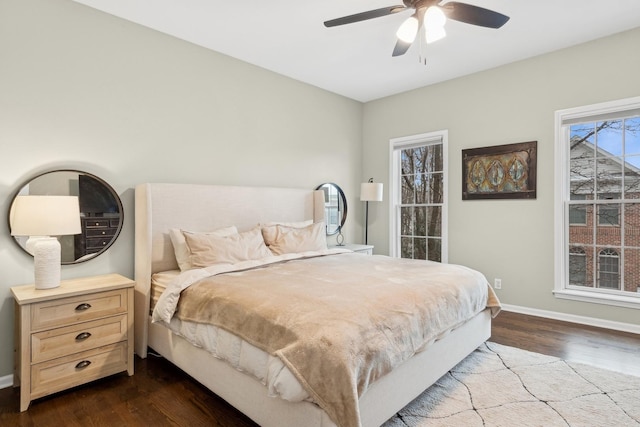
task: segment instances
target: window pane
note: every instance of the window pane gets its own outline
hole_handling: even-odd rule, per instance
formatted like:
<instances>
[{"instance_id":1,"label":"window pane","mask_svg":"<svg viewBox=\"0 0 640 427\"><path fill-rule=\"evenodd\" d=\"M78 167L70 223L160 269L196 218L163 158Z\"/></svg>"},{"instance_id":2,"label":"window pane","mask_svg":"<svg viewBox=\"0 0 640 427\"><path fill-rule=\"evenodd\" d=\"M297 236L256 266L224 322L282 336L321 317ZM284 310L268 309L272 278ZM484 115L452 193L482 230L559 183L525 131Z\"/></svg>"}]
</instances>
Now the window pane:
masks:
<instances>
[{"instance_id":1,"label":"window pane","mask_svg":"<svg viewBox=\"0 0 640 427\"><path fill-rule=\"evenodd\" d=\"M623 120L611 120L609 121L598 122L596 125L596 143L597 147L596 156L601 157L622 156L623 140Z\"/></svg>"},{"instance_id":2,"label":"window pane","mask_svg":"<svg viewBox=\"0 0 640 427\"><path fill-rule=\"evenodd\" d=\"M412 235L414 227L415 220L414 213L414 207L401 207L401 216L400 233L404 236L408 236Z\"/></svg>"},{"instance_id":3,"label":"window pane","mask_svg":"<svg viewBox=\"0 0 640 427\"><path fill-rule=\"evenodd\" d=\"M593 194L594 190L595 174L595 150L593 144L583 140L579 137L572 137L570 156L570 189L571 199L573 200Z\"/></svg>"},{"instance_id":4,"label":"window pane","mask_svg":"<svg viewBox=\"0 0 640 427\"><path fill-rule=\"evenodd\" d=\"M592 145L596 144L595 143L595 123L585 123L583 124L578 124L570 126L570 139L572 156L573 158L573 150L576 144L585 143Z\"/></svg>"},{"instance_id":5,"label":"window pane","mask_svg":"<svg viewBox=\"0 0 640 427\"><path fill-rule=\"evenodd\" d=\"M402 175L410 175L415 174L416 170L414 162L414 154L413 156L414 151L413 149L401 150L401 171Z\"/></svg>"},{"instance_id":6,"label":"window pane","mask_svg":"<svg viewBox=\"0 0 640 427\"><path fill-rule=\"evenodd\" d=\"M598 256L598 287L610 289L619 289L620 279L619 270L620 272L619 264L620 260L618 251L610 248L606 248L599 251Z\"/></svg>"},{"instance_id":7,"label":"window pane","mask_svg":"<svg viewBox=\"0 0 640 427\"><path fill-rule=\"evenodd\" d=\"M586 207L583 205L573 205L569 207L569 223L573 225L582 225L586 224Z\"/></svg>"},{"instance_id":8,"label":"window pane","mask_svg":"<svg viewBox=\"0 0 640 427\"><path fill-rule=\"evenodd\" d=\"M414 203L415 195L415 175L403 175L401 178L401 204L410 204Z\"/></svg>"},{"instance_id":9,"label":"window pane","mask_svg":"<svg viewBox=\"0 0 640 427\"><path fill-rule=\"evenodd\" d=\"M415 215L414 228L410 234L412 234L415 236L426 236L426 225L427 221L426 217L427 213L425 208L427 207L421 206L419 207L415 207L414 210Z\"/></svg>"},{"instance_id":10,"label":"window pane","mask_svg":"<svg viewBox=\"0 0 640 427\"><path fill-rule=\"evenodd\" d=\"M430 165L428 169L432 171L432 172L443 171L443 148L442 144L431 145L427 146L429 154L428 155Z\"/></svg>"},{"instance_id":11,"label":"window pane","mask_svg":"<svg viewBox=\"0 0 640 427\"><path fill-rule=\"evenodd\" d=\"M640 117L637 117L625 120L625 154L628 155L640 154Z\"/></svg>"},{"instance_id":12,"label":"window pane","mask_svg":"<svg viewBox=\"0 0 640 427\"><path fill-rule=\"evenodd\" d=\"M413 239L414 250L414 254L413 258L416 259L426 260L427 250L426 244L427 240L426 238L417 238L417 237Z\"/></svg>"},{"instance_id":13,"label":"window pane","mask_svg":"<svg viewBox=\"0 0 640 427\"><path fill-rule=\"evenodd\" d=\"M569 228L569 245L579 244L584 245L589 244L593 244L593 237L594 231L593 229L594 205L571 205L570 214L572 210L577 213L582 217L584 217L584 225L571 224Z\"/></svg>"},{"instance_id":14,"label":"window pane","mask_svg":"<svg viewBox=\"0 0 640 427\"><path fill-rule=\"evenodd\" d=\"M631 247L640 248L640 203L628 203L624 205L625 220L624 221L624 241L625 247ZM629 262L625 259L625 263Z\"/></svg>"},{"instance_id":15,"label":"window pane","mask_svg":"<svg viewBox=\"0 0 640 427\"><path fill-rule=\"evenodd\" d=\"M597 212L598 218L597 223L601 226L618 226L620 223L619 219L620 213L621 204L615 203L610 204L601 204L597 206Z\"/></svg>"},{"instance_id":16,"label":"window pane","mask_svg":"<svg viewBox=\"0 0 640 427\"><path fill-rule=\"evenodd\" d=\"M640 292L640 249L627 249L624 250L624 263L625 267L624 276L624 290L630 292Z\"/></svg>"},{"instance_id":17,"label":"window pane","mask_svg":"<svg viewBox=\"0 0 640 427\"><path fill-rule=\"evenodd\" d=\"M620 158L598 158L596 165L596 189L599 199L606 198L613 193L620 193L622 186L622 163Z\"/></svg>"},{"instance_id":18,"label":"window pane","mask_svg":"<svg viewBox=\"0 0 640 427\"><path fill-rule=\"evenodd\" d=\"M434 237L442 237L442 207L437 206L426 208L427 216L427 236Z\"/></svg>"},{"instance_id":19,"label":"window pane","mask_svg":"<svg viewBox=\"0 0 640 427\"><path fill-rule=\"evenodd\" d=\"M437 239L430 238L428 241L428 260L433 261L439 262L442 260L441 253L441 239Z\"/></svg>"},{"instance_id":20,"label":"window pane","mask_svg":"<svg viewBox=\"0 0 640 427\"><path fill-rule=\"evenodd\" d=\"M415 199L413 203L422 204L426 203L428 195L428 183L426 182L428 178L425 174L416 174L414 180L414 185L416 190L415 193Z\"/></svg>"},{"instance_id":21,"label":"window pane","mask_svg":"<svg viewBox=\"0 0 640 427\"><path fill-rule=\"evenodd\" d=\"M401 240L401 258L409 258L409 259L413 258L413 238L409 237L402 237Z\"/></svg>"},{"instance_id":22,"label":"window pane","mask_svg":"<svg viewBox=\"0 0 640 427\"><path fill-rule=\"evenodd\" d=\"M571 285L582 286L587 286L587 258L584 249L579 247L574 247L570 248L569 261L569 282Z\"/></svg>"},{"instance_id":23,"label":"window pane","mask_svg":"<svg viewBox=\"0 0 640 427\"><path fill-rule=\"evenodd\" d=\"M428 186L429 194L427 198L427 203L436 203L440 204L443 203L443 193L444 191L443 176L442 172L428 175Z\"/></svg>"},{"instance_id":24,"label":"window pane","mask_svg":"<svg viewBox=\"0 0 640 427\"><path fill-rule=\"evenodd\" d=\"M626 162L624 166L624 199L635 199L639 198L640 192L640 156L634 156L630 157L625 157Z\"/></svg>"}]
</instances>

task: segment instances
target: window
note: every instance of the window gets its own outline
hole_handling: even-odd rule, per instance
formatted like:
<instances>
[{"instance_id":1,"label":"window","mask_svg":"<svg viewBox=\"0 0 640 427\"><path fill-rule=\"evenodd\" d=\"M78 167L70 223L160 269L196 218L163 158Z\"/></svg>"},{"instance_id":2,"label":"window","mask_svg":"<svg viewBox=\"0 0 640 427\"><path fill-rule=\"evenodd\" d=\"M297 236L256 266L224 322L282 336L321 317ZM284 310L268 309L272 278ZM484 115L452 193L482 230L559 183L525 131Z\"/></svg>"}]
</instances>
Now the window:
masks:
<instances>
[{"instance_id":1,"label":"window","mask_svg":"<svg viewBox=\"0 0 640 427\"><path fill-rule=\"evenodd\" d=\"M640 308L640 97L556 112L556 281L554 292L557 297Z\"/></svg>"},{"instance_id":2,"label":"window","mask_svg":"<svg viewBox=\"0 0 640 427\"><path fill-rule=\"evenodd\" d=\"M446 220L446 186L447 182L446 169L447 162L446 141L447 135L446 131L442 131L391 140L391 181L390 189L391 211L391 227L390 252L392 256L446 262L447 257Z\"/></svg>"},{"instance_id":3,"label":"window","mask_svg":"<svg viewBox=\"0 0 640 427\"><path fill-rule=\"evenodd\" d=\"M569 279L571 284L576 285L583 286L587 286L586 279L587 281L587 271L586 254L584 249L579 247L574 247L570 249L569 258Z\"/></svg>"},{"instance_id":4,"label":"window","mask_svg":"<svg viewBox=\"0 0 640 427\"><path fill-rule=\"evenodd\" d=\"M608 248L600 251L598 261L599 264L598 287L602 288L619 289L619 283L620 274L619 255L615 250Z\"/></svg>"}]
</instances>

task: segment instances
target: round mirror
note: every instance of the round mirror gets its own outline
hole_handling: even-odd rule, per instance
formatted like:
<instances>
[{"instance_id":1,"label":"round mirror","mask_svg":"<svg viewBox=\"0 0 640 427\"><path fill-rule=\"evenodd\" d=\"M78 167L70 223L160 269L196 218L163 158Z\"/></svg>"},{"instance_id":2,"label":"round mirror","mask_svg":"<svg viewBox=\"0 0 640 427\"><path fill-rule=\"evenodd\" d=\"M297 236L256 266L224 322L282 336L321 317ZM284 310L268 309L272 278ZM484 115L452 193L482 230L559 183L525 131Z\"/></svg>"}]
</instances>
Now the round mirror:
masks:
<instances>
[{"instance_id":1,"label":"round mirror","mask_svg":"<svg viewBox=\"0 0 640 427\"><path fill-rule=\"evenodd\" d=\"M91 174L75 170L57 170L44 173L37 176L20 186L11 203L8 217L9 227L11 231L12 213L16 196L37 195L78 196L80 211L81 234L64 236L59 236L61 248L61 264L71 264L83 262L93 258L104 252L117 238L122 228L124 215L121 200L113 188L103 180ZM26 252L32 255L27 248L27 243L28 236L13 236L16 243Z\"/></svg>"},{"instance_id":2,"label":"round mirror","mask_svg":"<svg viewBox=\"0 0 640 427\"><path fill-rule=\"evenodd\" d=\"M316 190L323 190L325 194L324 198L325 202L325 213L326 235L332 235L336 234L340 231L346 220L347 214L347 204L345 196L341 188L337 185L333 183L323 183L316 188Z\"/></svg>"}]
</instances>

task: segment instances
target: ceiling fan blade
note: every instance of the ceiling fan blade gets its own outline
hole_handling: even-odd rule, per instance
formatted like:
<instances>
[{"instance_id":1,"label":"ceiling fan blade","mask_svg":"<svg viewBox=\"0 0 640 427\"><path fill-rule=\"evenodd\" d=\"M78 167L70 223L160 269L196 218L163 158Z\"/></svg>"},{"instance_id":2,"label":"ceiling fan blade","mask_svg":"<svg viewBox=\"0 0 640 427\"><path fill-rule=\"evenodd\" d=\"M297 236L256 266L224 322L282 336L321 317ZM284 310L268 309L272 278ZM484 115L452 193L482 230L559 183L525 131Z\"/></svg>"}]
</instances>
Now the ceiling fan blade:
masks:
<instances>
[{"instance_id":1,"label":"ceiling fan blade","mask_svg":"<svg viewBox=\"0 0 640 427\"><path fill-rule=\"evenodd\" d=\"M448 18L470 24L496 29L502 27L510 18L507 16L497 12L477 6L469 4L452 1L444 5L440 6L443 10Z\"/></svg>"},{"instance_id":2,"label":"ceiling fan blade","mask_svg":"<svg viewBox=\"0 0 640 427\"><path fill-rule=\"evenodd\" d=\"M404 55L408 50L411 47L412 43L405 42L399 39L398 39L393 51L392 56L394 57Z\"/></svg>"},{"instance_id":3,"label":"ceiling fan blade","mask_svg":"<svg viewBox=\"0 0 640 427\"><path fill-rule=\"evenodd\" d=\"M368 11L359 13L330 20L324 22L325 27L330 27L348 24L384 16L390 15L408 9L403 5L396 5Z\"/></svg>"}]
</instances>

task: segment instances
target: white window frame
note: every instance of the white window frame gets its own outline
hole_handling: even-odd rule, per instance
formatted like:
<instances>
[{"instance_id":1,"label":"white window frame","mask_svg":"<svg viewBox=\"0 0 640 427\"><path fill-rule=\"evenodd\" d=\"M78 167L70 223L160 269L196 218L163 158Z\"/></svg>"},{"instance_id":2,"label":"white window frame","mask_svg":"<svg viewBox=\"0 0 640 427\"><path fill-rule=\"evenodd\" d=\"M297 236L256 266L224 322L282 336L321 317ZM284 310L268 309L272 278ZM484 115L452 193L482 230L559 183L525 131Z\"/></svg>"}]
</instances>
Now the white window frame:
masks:
<instances>
[{"instance_id":1,"label":"white window frame","mask_svg":"<svg viewBox=\"0 0 640 427\"><path fill-rule=\"evenodd\" d=\"M430 143L441 142L443 153L443 191L442 222L441 263L448 263L448 149L448 130L437 131L390 139L390 154L389 201L390 217L389 226L389 254L393 257L400 257L400 232L399 225L401 197L400 164L400 150L415 147L419 147Z\"/></svg>"},{"instance_id":2,"label":"white window frame","mask_svg":"<svg viewBox=\"0 0 640 427\"><path fill-rule=\"evenodd\" d=\"M595 121L624 116L629 112L637 113L640 109L640 96L626 99L555 111L555 172L554 235L555 260L554 273L554 294L557 298L624 307L629 308L640 309L640 294L627 296L614 293L602 288L596 288L588 290L569 289L569 244L569 220L567 211L564 205L569 196L569 153L565 145L569 140L569 126L562 123L578 123L583 117L585 121Z\"/></svg>"}]
</instances>

